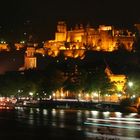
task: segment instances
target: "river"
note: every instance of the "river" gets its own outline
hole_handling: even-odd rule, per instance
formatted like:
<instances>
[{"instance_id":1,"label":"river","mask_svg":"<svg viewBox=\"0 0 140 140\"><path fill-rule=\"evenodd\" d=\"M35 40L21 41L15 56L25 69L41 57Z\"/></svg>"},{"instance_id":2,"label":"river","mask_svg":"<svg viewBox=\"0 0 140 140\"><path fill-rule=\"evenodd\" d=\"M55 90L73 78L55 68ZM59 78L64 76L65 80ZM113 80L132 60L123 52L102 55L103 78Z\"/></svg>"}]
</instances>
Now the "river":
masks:
<instances>
[{"instance_id":1,"label":"river","mask_svg":"<svg viewBox=\"0 0 140 140\"><path fill-rule=\"evenodd\" d=\"M104 121L104 119L106 120L111 117L114 118L136 118L137 114L133 113L129 114L123 114L119 112L102 112L85 110L81 110L59 109L48 109L30 108L16 107L16 109L14 110L0 110L0 138L3 139L8 139L29 140L33 140L31 139L38 140L36 139L41 140L39 139L46 140L51 140L55 139L68 140L76 139L81 140L93 140L96 138L92 135L95 133L95 134L102 129L106 128L107 127L103 125L114 124L114 126L124 126L127 128L115 127L111 127L112 136L113 135L119 135L127 137L133 137L133 139L138 138L139 140L140 134L140 129L138 129L140 125L138 121L138 123L131 123L127 124L127 120L126 123L122 123L121 121L113 123L109 122L109 123ZM95 119L92 121L87 121L87 119Z\"/></svg>"}]
</instances>

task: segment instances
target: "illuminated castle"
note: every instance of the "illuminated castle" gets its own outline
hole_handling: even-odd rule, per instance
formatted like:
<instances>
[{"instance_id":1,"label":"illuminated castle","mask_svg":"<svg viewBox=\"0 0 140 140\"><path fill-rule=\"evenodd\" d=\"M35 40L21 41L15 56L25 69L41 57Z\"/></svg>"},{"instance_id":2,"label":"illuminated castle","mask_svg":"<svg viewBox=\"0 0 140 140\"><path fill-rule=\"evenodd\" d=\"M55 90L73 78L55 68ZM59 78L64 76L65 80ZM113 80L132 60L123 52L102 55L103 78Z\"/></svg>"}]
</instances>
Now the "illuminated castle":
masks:
<instances>
[{"instance_id":1,"label":"illuminated castle","mask_svg":"<svg viewBox=\"0 0 140 140\"><path fill-rule=\"evenodd\" d=\"M66 26L65 22L61 21L62 22L58 22L57 28L57 32L55 34L55 39L53 40L46 41L44 45L44 48L48 50L48 55L50 55L54 57L58 55L60 51L63 51L65 55L65 56L77 58L75 57L84 57L84 54L85 50L103 51L110 52L117 50L118 50L119 46L123 46L123 48L129 51L132 51L133 47L133 44L135 39L135 35L129 31L127 30L118 30L111 26L100 25L99 28L93 28L88 25L85 27L84 28L82 24L78 26L77 24L75 27L75 29L69 30L67 30L67 26Z\"/></svg>"}]
</instances>

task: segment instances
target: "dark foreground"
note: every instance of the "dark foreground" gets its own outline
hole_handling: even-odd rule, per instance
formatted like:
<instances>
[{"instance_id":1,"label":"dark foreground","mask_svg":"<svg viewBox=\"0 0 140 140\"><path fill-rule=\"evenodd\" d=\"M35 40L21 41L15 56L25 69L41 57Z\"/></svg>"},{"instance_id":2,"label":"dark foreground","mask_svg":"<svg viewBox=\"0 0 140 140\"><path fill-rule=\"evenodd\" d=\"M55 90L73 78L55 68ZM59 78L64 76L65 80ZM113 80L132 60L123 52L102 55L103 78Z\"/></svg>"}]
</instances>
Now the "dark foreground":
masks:
<instances>
[{"instance_id":1,"label":"dark foreground","mask_svg":"<svg viewBox=\"0 0 140 140\"><path fill-rule=\"evenodd\" d=\"M86 124L85 125L85 121L89 118L98 118L119 117L123 117L128 118L128 117L132 118L136 116L136 114L122 114L118 112L102 112L94 111L82 110L60 109L50 109L28 108L22 108L18 107L14 110L1 110L0 113L0 139L5 140L5 139L30 140L56 140L54 139L69 140L75 139L84 140L92 140L96 139L90 134L94 134L99 128L103 128L103 126L94 126ZM112 128L113 132L114 135L119 133L123 136L131 137L135 137L139 138L140 136L140 130L138 129L132 129L116 128ZM133 124L134 128L135 127L139 127L140 125L140 124ZM129 126L132 126L132 124L129 124Z\"/></svg>"}]
</instances>

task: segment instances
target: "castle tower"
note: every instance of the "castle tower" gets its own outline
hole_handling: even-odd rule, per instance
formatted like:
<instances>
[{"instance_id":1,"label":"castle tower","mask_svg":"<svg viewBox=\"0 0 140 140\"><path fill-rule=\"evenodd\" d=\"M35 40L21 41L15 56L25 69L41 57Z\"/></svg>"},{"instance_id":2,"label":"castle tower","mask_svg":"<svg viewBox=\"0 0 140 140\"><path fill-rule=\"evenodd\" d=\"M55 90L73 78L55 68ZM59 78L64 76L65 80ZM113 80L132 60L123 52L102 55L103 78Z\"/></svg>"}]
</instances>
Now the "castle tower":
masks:
<instances>
[{"instance_id":1,"label":"castle tower","mask_svg":"<svg viewBox=\"0 0 140 140\"><path fill-rule=\"evenodd\" d=\"M66 32L67 28L66 30L66 23L63 21L59 21L61 22L58 22L57 28L57 32L62 33Z\"/></svg>"},{"instance_id":2,"label":"castle tower","mask_svg":"<svg viewBox=\"0 0 140 140\"><path fill-rule=\"evenodd\" d=\"M59 21L61 22L58 22L57 28L57 32L55 34L55 39L56 43L58 41L66 41L67 32L67 28L65 22L63 21Z\"/></svg>"},{"instance_id":3,"label":"castle tower","mask_svg":"<svg viewBox=\"0 0 140 140\"><path fill-rule=\"evenodd\" d=\"M33 47L27 47L27 48L24 60L24 65L25 69L32 69L36 68L36 62L37 64L36 60L36 57L34 56L35 52L35 48Z\"/></svg>"}]
</instances>

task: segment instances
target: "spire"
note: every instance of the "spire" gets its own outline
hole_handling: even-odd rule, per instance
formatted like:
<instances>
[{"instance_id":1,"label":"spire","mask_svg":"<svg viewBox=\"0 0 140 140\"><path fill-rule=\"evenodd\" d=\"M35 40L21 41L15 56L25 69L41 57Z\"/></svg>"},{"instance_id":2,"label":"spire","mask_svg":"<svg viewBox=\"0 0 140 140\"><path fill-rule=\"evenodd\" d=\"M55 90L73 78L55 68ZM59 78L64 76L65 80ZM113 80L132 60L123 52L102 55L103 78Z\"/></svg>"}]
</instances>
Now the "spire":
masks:
<instances>
[{"instance_id":1,"label":"spire","mask_svg":"<svg viewBox=\"0 0 140 140\"><path fill-rule=\"evenodd\" d=\"M105 59L104 60L104 61L106 65L105 72L108 76L113 75L113 71L112 73L111 69L107 63Z\"/></svg>"},{"instance_id":2,"label":"spire","mask_svg":"<svg viewBox=\"0 0 140 140\"><path fill-rule=\"evenodd\" d=\"M110 68L107 66L105 69L105 73L109 76L113 75L113 74Z\"/></svg>"}]
</instances>

